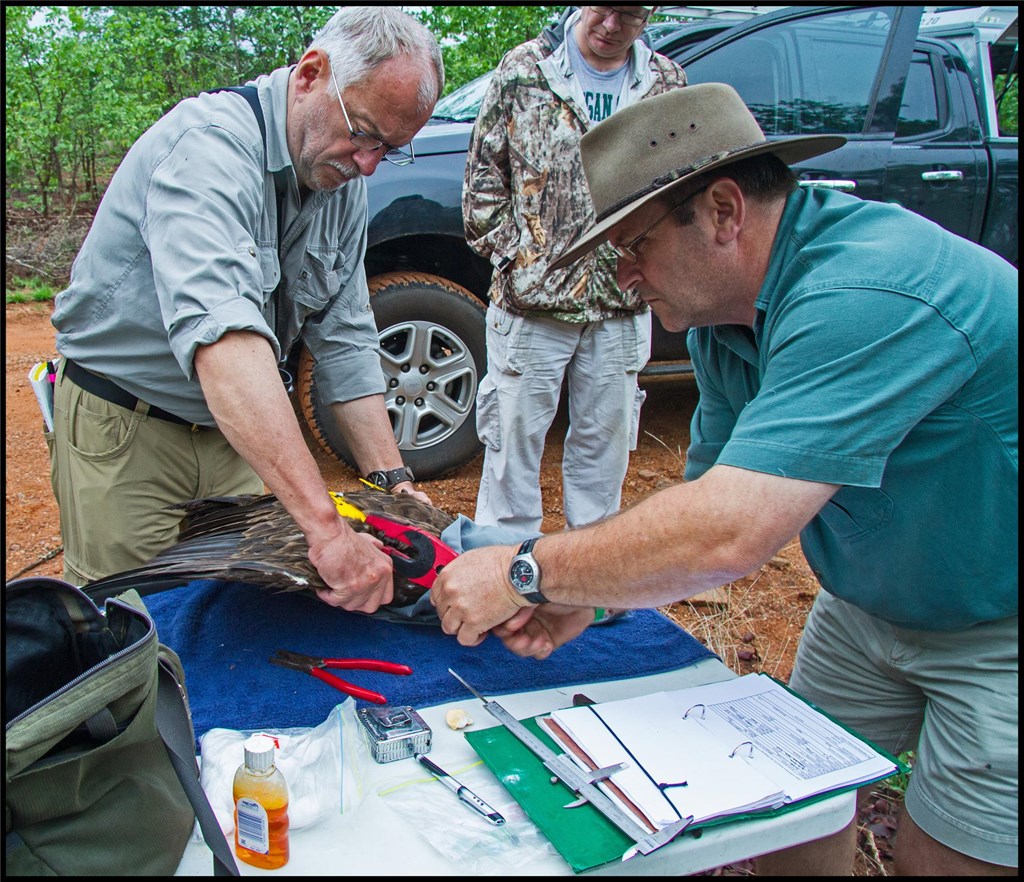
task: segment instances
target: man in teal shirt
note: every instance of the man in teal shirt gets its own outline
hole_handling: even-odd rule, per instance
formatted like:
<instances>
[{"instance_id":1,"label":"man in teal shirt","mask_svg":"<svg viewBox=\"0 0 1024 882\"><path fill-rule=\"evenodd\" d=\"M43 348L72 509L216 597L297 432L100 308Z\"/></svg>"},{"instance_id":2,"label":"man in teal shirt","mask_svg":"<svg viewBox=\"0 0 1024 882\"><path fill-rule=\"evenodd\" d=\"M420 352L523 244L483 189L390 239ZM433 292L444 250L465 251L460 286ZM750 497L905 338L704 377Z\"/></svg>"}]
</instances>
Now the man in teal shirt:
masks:
<instances>
[{"instance_id":1,"label":"man in teal shirt","mask_svg":"<svg viewBox=\"0 0 1024 882\"><path fill-rule=\"evenodd\" d=\"M692 328L687 339L700 391L684 476L693 481L718 463L799 480L841 485L801 533L803 551L826 591L896 625L910 629L954 630L1017 612L1017 405L1016 398L1017 348L1015 273L1005 262L984 257L966 240L940 234L934 224L912 213L828 191L812 189L795 191L786 202L766 276L757 297L753 328L732 325Z\"/></svg>"},{"instance_id":2,"label":"man in teal shirt","mask_svg":"<svg viewBox=\"0 0 1024 882\"><path fill-rule=\"evenodd\" d=\"M607 239L617 251L619 287L637 289L668 330L689 329L689 348L701 394L692 424L685 483L664 490L600 524L540 539L525 549L493 547L467 553L445 568L431 592L445 630L472 646L492 630L515 652L542 658L586 628L597 607L650 607L672 603L754 571L797 534L822 587L803 633L791 686L890 752L917 751L896 848L897 874L1015 875L1017 863L1017 272L1001 258L899 207L862 201L838 192L799 189L788 165L836 148L844 139L824 135L768 142L734 89L703 83L623 109L582 138L580 148L597 221L553 266L569 263ZM850 874L857 833L853 823L839 835L759 860L759 874Z\"/></svg>"}]
</instances>

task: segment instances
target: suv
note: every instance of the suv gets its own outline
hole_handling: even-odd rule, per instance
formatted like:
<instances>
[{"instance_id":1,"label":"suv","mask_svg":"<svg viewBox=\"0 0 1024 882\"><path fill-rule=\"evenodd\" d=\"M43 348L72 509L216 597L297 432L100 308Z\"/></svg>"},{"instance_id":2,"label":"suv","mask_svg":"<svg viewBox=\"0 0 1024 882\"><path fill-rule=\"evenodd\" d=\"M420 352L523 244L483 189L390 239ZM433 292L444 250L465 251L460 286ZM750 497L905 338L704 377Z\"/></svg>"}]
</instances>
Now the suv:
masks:
<instances>
[{"instance_id":1,"label":"suv","mask_svg":"<svg viewBox=\"0 0 1024 882\"><path fill-rule=\"evenodd\" d=\"M651 25L646 34L653 48L682 65L690 83L728 82L738 90L768 137L837 132L849 138L845 147L794 166L802 186L824 186L851 192L864 198L897 202L1017 263L1017 137L999 130L997 103L1016 82L1016 7L933 8L893 6L786 7L739 23L716 19ZM415 139L416 164L401 168L382 164L368 181L369 221L365 267L378 328L388 410L402 455L419 480L438 477L472 459L481 449L475 426L475 397L486 362L484 317L492 266L469 249L464 237L461 207L462 182L472 126L491 76L485 73L440 101L430 122ZM307 423L320 444L347 463L353 462L328 408L318 398L307 353L298 356L299 398ZM668 334L655 317L651 359L644 376L690 373L683 334ZM997 74L1006 76L998 97L993 90Z\"/></svg>"}]
</instances>

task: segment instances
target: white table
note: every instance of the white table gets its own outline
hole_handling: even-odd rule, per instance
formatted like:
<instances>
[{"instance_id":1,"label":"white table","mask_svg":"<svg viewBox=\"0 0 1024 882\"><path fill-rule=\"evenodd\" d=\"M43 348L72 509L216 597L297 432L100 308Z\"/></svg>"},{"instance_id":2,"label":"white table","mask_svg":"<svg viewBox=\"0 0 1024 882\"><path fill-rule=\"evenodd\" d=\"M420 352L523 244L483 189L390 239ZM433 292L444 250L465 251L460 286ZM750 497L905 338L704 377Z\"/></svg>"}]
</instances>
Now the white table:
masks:
<instances>
[{"instance_id":1,"label":"white table","mask_svg":"<svg viewBox=\"0 0 1024 882\"><path fill-rule=\"evenodd\" d=\"M291 831L289 863L279 871L266 871L238 861L242 875L276 874L283 875L468 875L467 868L449 860L430 844L425 822L417 825L394 811L377 792L402 775L427 774L411 759L371 767L366 796L354 811L334 816L315 826ZM686 875L827 836L844 828L855 815L855 792L847 792L776 817L742 821L705 829L699 839L685 834L651 854L597 868L584 875ZM653 676L504 695L488 695L519 720L572 704L572 695L580 692L599 702L728 679L736 675L716 659L706 659L682 669ZM445 711L457 707L469 711L476 730L498 724L470 694L465 699L418 710L434 733L430 757L455 775L479 759L461 733L450 730L445 722ZM513 848L503 875L575 875L557 853L541 854L524 866ZM204 842L190 842L175 875L212 875L212 857ZM431 782L431 800L450 800L449 824L456 826L474 815L438 782ZM505 788L485 769L494 789L479 788L480 795L489 801ZM573 797L566 789L567 803Z\"/></svg>"}]
</instances>

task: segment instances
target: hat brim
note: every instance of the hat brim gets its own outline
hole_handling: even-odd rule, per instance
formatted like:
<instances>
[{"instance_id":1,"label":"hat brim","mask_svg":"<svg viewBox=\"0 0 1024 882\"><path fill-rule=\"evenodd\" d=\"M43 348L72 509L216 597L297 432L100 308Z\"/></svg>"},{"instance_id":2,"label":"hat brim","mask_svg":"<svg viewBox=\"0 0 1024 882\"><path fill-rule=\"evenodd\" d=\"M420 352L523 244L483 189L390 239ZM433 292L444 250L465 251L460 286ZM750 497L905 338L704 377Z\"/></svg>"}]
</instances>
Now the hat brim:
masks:
<instances>
[{"instance_id":1,"label":"hat brim","mask_svg":"<svg viewBox=\"0 0 1024 882\"><path fill-rule=\"evenodd\" d=\"M710 162L704 163L650 193L646 193L624 207L598 222L550 265L549 270L562 269L590 252L605 240L610 229L655 199L691 179L720 167L729 165L748 158L771 152L788 165L830 152L844 145L847 138L835 135L817 135L792 138L779 141L768 141L719 156Z\"/></svg>"}]
</instances>

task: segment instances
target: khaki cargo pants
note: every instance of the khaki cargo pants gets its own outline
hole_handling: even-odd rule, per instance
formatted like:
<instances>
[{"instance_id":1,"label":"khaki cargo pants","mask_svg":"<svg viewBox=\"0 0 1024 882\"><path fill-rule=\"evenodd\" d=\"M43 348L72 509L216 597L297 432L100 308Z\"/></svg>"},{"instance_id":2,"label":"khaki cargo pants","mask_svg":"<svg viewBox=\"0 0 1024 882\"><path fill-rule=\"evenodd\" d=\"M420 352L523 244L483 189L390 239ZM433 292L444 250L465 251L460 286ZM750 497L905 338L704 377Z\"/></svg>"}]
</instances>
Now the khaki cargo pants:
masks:
<instances>
[{"instance_id":1,"label":"khaki cargo pants","mask_svg":"<svg viewBox=\"0 0 1024 882\"><path fill-rule=\"evenodd\" d=\"M65 580L78 585L139 566L175 542L183 512L165 507L196 498L266 492L262 481L216 428L194 428L149 416L149 406L141 401L133 412L86 391L64 378L62 361L54 392L54 432L47 435L51 461L51 482L60 512Z\"/></svg>"}]
</instances>

